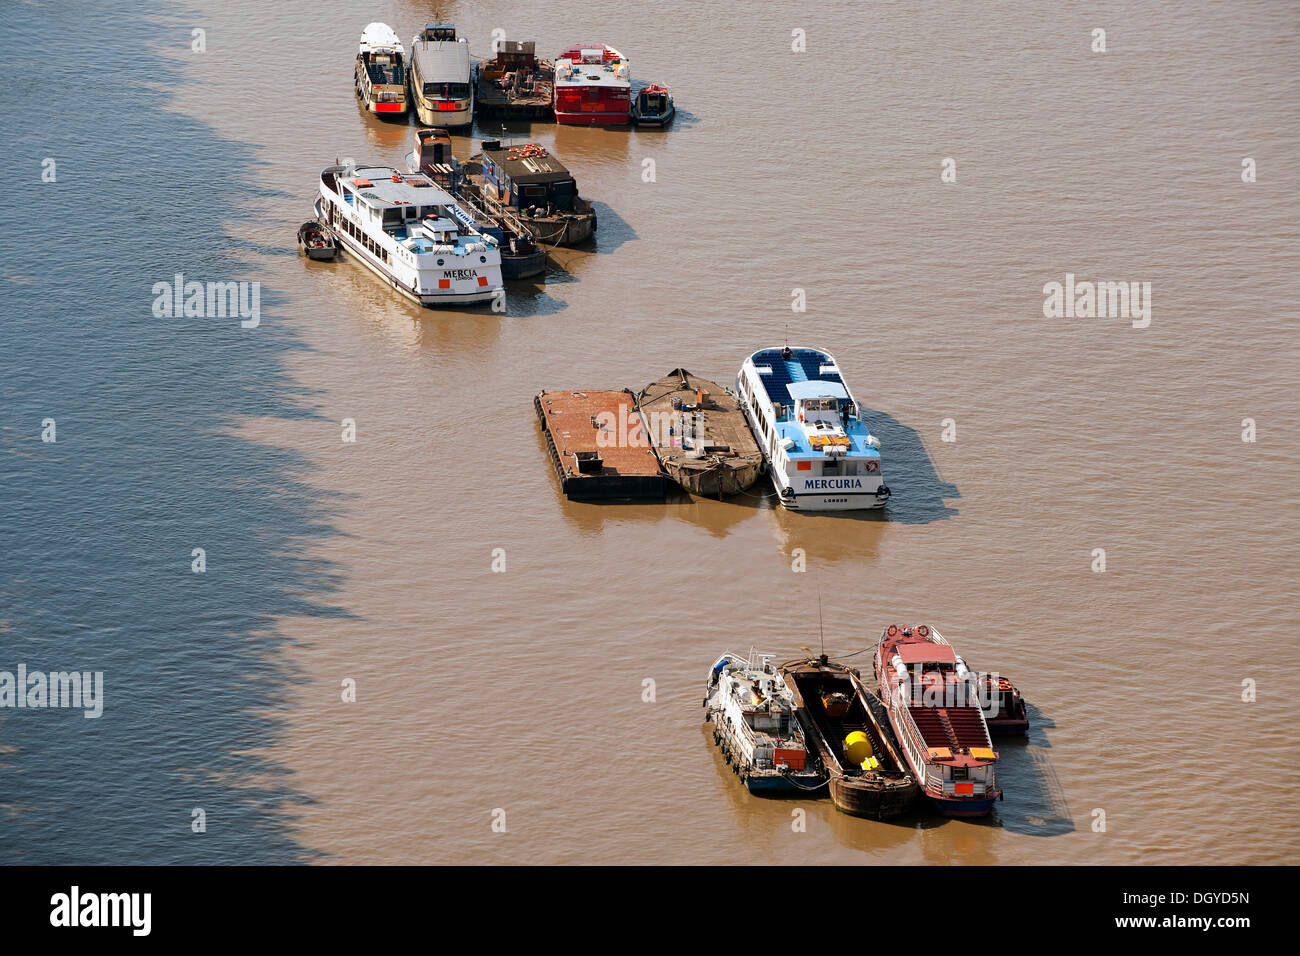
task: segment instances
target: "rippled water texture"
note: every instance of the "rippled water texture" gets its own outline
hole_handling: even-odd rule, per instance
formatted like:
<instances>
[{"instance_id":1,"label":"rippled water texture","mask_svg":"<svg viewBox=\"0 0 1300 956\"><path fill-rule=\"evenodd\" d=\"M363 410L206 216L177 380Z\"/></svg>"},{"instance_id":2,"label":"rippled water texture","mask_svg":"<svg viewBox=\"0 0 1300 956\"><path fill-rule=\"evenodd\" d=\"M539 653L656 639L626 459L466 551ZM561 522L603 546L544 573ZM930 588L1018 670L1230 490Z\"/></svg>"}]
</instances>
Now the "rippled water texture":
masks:
<instances>
[{"instance_id":1,"label":"rippled water texture","mask_svg":"<svg viewBox=\"0 0 1300 956\"><path fill-rule=\"evenodd\" d=\"M10 172L0 289L0 668L103 670L107 704L98 721L65 711L0 711L0 860L28 862L1264 863L1290 861L1300 844L1284 817L1296 782L1291 669L1296 657L1296 268L1300 110L1297 20L1282 4L1189 2L1136 13L1126 5L765 3L721 9L695 3L323 3L138 6L102 18L88 4L9 4L3 46L12 79L0 91ZM629 55L635 80L668 84L681 112L670 131L515 128L559 155L600 210L595 248L564 252L546 283L512 287L507 314L419 310L352 263L307 263L293 247L323 166L342 156L400 164L414 130L363 115L350 87L357 35L368 20L386 20L406 39L434 19L452 20L481 56L497 26L551 57L573 41L605 41ZM839 815L829 802L751 798L728 771L700 723L704 675L719 652L751 648L789 658L818 643L819 589L829 653L866 648L889 620L930 621L976 666L1009 674L1033 704L1028 742L999 742L1005 800L988 820L872 822ZM540 388L640 387L678 365L725 384L749 352L787 339L833 352L881 440L893 499L884 517L789 515L762 499L591 506L561 499L530 400ZM176 275L261 282L261 323L153 316L151 287ZM1152 320L1043 318L1043 287L1066 277L1152 283ZM455 138L462 159L494 128ZM39 182L44 158L57 161L57 183ZM43 419L57 420L57 444L40 441ZM791 832L792 809L807 809L807 832ZM1242 158L1256 160L1258 182L1241 182ZM807 313L791 312L793 288L806 289ZM1091 52L1093 29L1106 29L1107 53Z\"/></svg>"}]
</instances>

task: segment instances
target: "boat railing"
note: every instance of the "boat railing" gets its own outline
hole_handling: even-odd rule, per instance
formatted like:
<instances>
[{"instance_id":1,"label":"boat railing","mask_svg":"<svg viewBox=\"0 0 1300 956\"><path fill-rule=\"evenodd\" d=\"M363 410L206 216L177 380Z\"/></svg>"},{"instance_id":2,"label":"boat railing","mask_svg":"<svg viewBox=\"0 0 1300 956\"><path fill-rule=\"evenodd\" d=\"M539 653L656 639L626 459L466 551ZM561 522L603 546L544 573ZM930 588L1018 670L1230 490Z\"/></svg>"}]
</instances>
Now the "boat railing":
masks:
<instances>
[{"instance_id":1,"label":"boat railing","mask_svg":"<svg viewBox=\"0 0 1300 956\"><path fill-rule=\"evenodd\" d=\"M498 205L495 212L490 213L465 194L457 196L459 205L468 207L471 215L485 223L495 217L505 221L520 234L532 237L532 232L502 205Z\"/></svg>"}]
</instances>

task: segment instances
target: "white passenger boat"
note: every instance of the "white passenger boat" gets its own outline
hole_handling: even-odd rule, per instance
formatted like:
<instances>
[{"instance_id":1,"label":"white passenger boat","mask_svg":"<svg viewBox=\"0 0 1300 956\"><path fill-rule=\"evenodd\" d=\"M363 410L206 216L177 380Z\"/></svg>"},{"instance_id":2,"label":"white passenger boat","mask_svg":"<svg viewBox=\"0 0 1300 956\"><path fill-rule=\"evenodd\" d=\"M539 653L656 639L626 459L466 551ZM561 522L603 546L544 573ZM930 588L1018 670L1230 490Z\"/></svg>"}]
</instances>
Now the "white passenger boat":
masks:
<instances>
[{"instance_id":1,"label":"white passenger boat","mask_svg":"<svg viewBox=\"0 0 1300 956\"><path fill-rule=\"evenodd\" d=\"M883 507L890 494L881 474L880 444L861 418L861 410L844 383L835 360L823 350L787 347L762 349L746 359L737 376L737 387L751 428L765 454L773 484L785 508L803 511L859 510Z\"/></svg>"},{"instance_id":2,"label":"white passenger boat","mask_svg":"<svg viewBox=\"0 0 1300 956\"><path fill-rule=\"evenodd\" d=\"M402 294L426 306L483 302L503 293L500 253L495 239L483 233L468 213L461 209L454 198L423 173L401 173L390 167L374 165L335 165L321 172L317 212L352 258L368 267Z\"/></svg>"},{"instance_id":3,"label":"white passenger boat","mask_svg":"<svg viewBox=\"0 0 1300 956\"><path fill-rule=\"evenodd\" d=\"M366 110L385 118L404 119L407 110L405 53L400 41L392 29L383 23L374 22L367 25L361 35L354 73L355 92Z\"/></svg>"},{"instance_id":4,"label":"white passenger boat","mask_svg":"<svg viewBox=\"0 0 1300 956\"><path fill-rule=\"evenodd\" d=\"M472 79L472 66L467 39L457 39L454 24L429 24L413 39L409 71L412 103L420 125L443 128L467 126L473 123L474 93Z\"/></svg>"},{"instance_id":5,"label":"white passenger boat","mask_svg":"<svg viewBox=\"0 0 1300 956\"><path fill-rule=\"evenodd\" d=\"M706 720L713 724L713 737L728 763L750 792L761 794L793 793L820 789L826 781L823 770L808 753L802 728L796 718L794 696L771 663L771 655L758 655L757 661L726 653L711 666L704 702Z\"/></svg>"}]
</instances>

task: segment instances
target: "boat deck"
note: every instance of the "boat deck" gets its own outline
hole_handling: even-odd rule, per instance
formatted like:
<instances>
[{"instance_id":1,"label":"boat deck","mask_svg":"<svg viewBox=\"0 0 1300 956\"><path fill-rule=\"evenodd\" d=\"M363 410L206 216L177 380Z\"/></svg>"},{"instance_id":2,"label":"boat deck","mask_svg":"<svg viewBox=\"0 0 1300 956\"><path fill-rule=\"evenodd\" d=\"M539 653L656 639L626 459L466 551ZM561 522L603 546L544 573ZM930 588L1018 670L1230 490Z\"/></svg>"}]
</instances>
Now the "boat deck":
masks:
<instances>
[{"instance_id":1,"label":"boat deck","mask_svg":"<svg viewBox=\"0 0 1300 956\"><path fill-rule=\"evenodd\" d=\"M634 394L625 390L542 391L534 398L534 404L563 493L572 500L599 500L664 499L669 485L654 451L641 433Z\"/></svg>"},{"instance_id":2,"label":"boat deck","mask_svg":"<svg viewBox=\"0 0 1300 956\"><path fill-rule=\"evenodd\" d=\"M512 95L487 80L480 71L476 82L475 112L480 116L488 118L522 119L554 121L554 111L552 105L552 80L542 80L531 94Z\"/></svg>"},{"instance_id":3,"label":"boat deck","mask_svg":"<svg viewBox=\"0 0 1300 956\"><path fill-rule=\"evenodd\" d=\"M977 748L990 748L991 744L981 712L978 708L973 706L957 707L939 707L911 705L908 709L916 726L922 737L926 746L932 748L948 748L955 751Z\"/></svg>"},{"instance_id":4,"label":"boat deck","mask_svg":"<svg viewBox=\"0 0 1300 956\"><path fill-rule=\"evenodd\" d=\"M688 490L697 493L711 492L720 479L715 475L712 484L701 482L707 475L725 469L731 472L720 491L727 493L743 491L757 480L764 458L736 397L717 384L679 368L642 389L637 396L637 405L648 427L651 442L667 472Z\"/></svg>"}]
</instances>

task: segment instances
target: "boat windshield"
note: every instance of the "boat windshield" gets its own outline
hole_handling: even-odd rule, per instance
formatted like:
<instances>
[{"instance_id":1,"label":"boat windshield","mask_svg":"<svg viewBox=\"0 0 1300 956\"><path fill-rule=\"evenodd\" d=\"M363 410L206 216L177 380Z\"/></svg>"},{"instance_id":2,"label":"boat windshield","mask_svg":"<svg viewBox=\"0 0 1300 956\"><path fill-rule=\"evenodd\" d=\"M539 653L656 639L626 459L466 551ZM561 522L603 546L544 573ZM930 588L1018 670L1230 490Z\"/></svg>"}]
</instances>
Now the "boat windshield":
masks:
<instances>
[{"instance_id":1,"label":"boat windshield","mask_svg":"<svg viewBox=\"0 0 1300 956\"><path fill-rule=\"evenodd\" d=\"M463 100L469 97L470 89L468 83L443 83L432 82L424 84L423 93L430 98L448 100Z\"/></svg>"}]
</instances>

